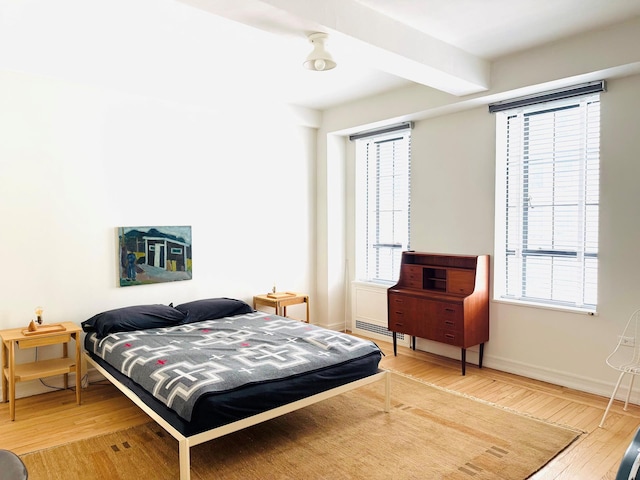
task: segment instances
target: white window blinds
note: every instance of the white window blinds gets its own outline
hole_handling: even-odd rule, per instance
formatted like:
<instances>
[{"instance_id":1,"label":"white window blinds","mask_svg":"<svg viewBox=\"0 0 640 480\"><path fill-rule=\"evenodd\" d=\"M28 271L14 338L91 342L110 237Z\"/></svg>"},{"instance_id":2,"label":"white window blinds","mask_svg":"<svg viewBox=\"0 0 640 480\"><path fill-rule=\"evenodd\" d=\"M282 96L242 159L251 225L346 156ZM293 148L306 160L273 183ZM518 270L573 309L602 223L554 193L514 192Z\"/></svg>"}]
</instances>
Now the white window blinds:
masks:
<instances>
[{"instance_id":1,"label":"white window blinds","mask_svg":"<svg viewBox=\"0 0 640 480\"><path fill-rule=\"evenodd\" d=\"M356 213L358 228L356 252L358 275L361 280L380 282L395 282L398 278L402 251L409 249L409 219L410 207L409 186L410 164L410 129L364 138L357 140L356 154L357 168L357 209Z\"/></svg>"},{"instance_id":2,"label":"white window blinds","mask_svg":"<svg viewBox=\"0 0 640 480\"><path fill-rule=\"evenodd\" d=\"M598 94L528 106L497 113L498 177L496 201L496 297L550 305L565 306L594 311L597 304L599 190L599 170L600 106Z\"/></svg>"}]
</instances>

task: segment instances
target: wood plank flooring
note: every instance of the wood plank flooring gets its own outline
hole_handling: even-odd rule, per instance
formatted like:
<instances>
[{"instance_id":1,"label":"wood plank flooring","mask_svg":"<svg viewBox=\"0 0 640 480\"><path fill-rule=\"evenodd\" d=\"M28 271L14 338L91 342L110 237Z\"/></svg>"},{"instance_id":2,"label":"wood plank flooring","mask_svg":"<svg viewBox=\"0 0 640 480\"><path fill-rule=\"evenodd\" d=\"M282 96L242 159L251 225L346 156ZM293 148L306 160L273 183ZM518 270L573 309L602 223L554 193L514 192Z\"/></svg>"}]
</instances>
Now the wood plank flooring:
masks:
<instances>
[{"instance_id":1,"label":"wood plank flooring","mask_svg":"<svg viewBox=\"0 0 640 480\"><path fill-rule=\"evenodd\" d=\"M394 358L391 343L375 341L386 354L380 366L471 396L478 398L539 418L580 429L586 433L533 477L534 480L560 479L565 480L614 480L620 460L640 423L640 407L632 404L626 413L622 409L622 402L615 402L611 410L604 428L597 427L609 399L493 370L468 364L466 377L460 376L460 362L427 353L398 347L398 356ZM16 422L10 422L8 403L0 404L0 449L8 449L20 454L114 431L148 422L149 418L117 389L106 382L101 382L83 390L82 406L75 405L75 395L69 391L58 391L20 399L16 403Z\"/></svg>"}]
</instances>

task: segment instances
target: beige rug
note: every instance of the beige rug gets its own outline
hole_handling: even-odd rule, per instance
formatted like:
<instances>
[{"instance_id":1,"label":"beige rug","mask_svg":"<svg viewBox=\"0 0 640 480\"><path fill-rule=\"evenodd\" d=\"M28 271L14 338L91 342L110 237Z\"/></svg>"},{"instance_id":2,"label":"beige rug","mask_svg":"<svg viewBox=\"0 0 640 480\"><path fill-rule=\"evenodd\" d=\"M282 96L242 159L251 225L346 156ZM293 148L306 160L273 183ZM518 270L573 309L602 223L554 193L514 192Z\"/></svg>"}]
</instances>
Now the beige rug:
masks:
<instances>
[{"instance_id":1,"label":"beige rug","mask_svg":"<svg viewBox=\"0 0 640 480\"><path fill-rule=\"evenodd\" d=\"M392 410L388 414L383 411L383 382L361 388L264 423L191 448L191 476L193 480L248 479L368 479L526 479L579 437L580 432L513 413L394 373L392 379ZM92 480L138 479L155 480L179 478L178 443L152 421L145 425L90 439L23 455L31 480L75 479Z\"/></svg>"}]
</instances>

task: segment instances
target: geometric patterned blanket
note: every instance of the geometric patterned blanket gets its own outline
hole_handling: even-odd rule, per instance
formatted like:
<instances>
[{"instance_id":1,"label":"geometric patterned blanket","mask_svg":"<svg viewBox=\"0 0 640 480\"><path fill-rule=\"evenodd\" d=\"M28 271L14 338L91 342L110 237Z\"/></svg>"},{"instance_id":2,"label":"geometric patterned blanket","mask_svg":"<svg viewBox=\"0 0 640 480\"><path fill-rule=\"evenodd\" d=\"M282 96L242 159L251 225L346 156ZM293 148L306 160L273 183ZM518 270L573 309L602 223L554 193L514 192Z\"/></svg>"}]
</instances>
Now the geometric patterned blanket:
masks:
<instances>
[{"instance_id":1,"label":"geometric patterned blanket","mask_svg":"<svg viewBox=\"0 0 640 480\"><path fill-rule=\"evenodd\" d=\"M252 313L170 327L114 333L98 340L94 333L87 334L85 345L91 351L137 383L183 418L190 422L194 404L200 396L232 390L246 384L262 383L315 371L363 357L380 351L373 342L298 321L257 311Z\"/></svg>"}]
</instances>

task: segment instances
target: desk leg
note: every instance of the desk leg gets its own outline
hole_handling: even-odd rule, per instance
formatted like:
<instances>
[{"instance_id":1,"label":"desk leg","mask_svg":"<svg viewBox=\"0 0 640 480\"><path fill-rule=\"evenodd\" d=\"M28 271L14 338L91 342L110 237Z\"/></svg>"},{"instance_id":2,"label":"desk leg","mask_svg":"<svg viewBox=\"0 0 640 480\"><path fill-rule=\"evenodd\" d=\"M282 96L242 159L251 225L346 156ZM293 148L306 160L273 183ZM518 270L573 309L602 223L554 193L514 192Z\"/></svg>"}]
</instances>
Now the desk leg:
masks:
<instances>
[{"instance_id":1,"label":"desk leg","mask_svg":"<svg viewBox=\"0 0 640 480\"><path fill-rule=\"evenodd\" d=\"M305 297L306 309L306 323L310 323L310 313L309 300L309 296Z\"/></svg>"},{"instance_id":2,"label":"desk leg","mask_svg":"<svg viewBox=\"0 0 640 480\"><path fill-rule=\"evenodd\" d=\"M9 375L8 382L10 419L11 421L15 421L15 344L12 340L9 346L8 371Z\"/></svg>"},{"instance_id":3,"label":"desk leg","mask_svg":"<svg viewBox=\"0 0 640 480\"><path fill-rule=\"evenodd\" d=\"M461 348L461 363L462 375L465 376L466 374L466 350L465 348Z\"/></svg>"},{"instance_id":4,"label":"desk leg","mask_svg":"<svg viewBox=\"0 0 640 480\"><path fill-rule=\"evenodd\" d=\"M68 358L68 343L63 343L63 358ZM68 373L64 373L64 388L65 390L69 388L68 377L69 377Z\"/></svg>"},{"instance_id":5,"label":"desk leg","mask_svg":"<svg viewBox=\"0 0 640 480\"><path fill-rule=\"evenodd\" d=\"M8 401L8 380L3 371L0 374L2 378L2 402L5 403ZM2 365L3 369L8 367L8 349L4 341L0 344L1 351Z\"/></svg>"},{"instance_id":6,"label":"desk leg","mask_svg":"<svg viewBox=\"0 0 640 480\"><path fill-rule=\"evenodd\" d=\"M78 405L82 404L81 403L82 373L81 351L80 344L80 334L79 332L74 335L76 349L75 356L76 366L76 370L75 374L76 378L76 400Z\"/></svg>"}]
</instances>

